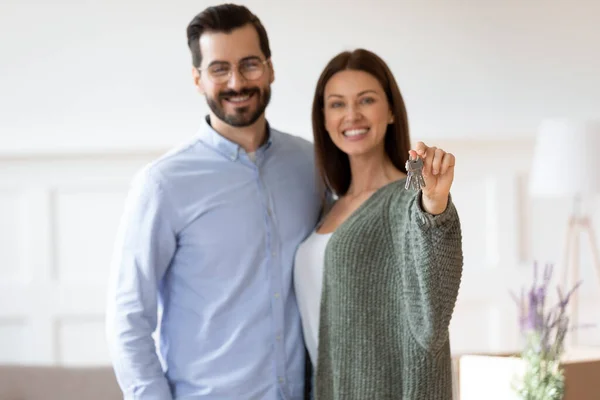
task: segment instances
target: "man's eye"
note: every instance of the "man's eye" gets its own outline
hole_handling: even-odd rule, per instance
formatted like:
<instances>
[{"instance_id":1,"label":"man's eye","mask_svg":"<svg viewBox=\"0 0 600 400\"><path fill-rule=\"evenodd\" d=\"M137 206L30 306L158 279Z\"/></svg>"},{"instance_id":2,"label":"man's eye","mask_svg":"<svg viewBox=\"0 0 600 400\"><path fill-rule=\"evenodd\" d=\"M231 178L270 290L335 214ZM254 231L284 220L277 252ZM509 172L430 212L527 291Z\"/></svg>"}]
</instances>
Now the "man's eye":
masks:
<instances>
[{"instance_id":1,"label":"man's eye","mask_svg":"<svg viewBox=\"0 0 600 400\"><path fill-rule=\"evenodd\" d=\"M228 67L224 66L217 66L219 67L214 67L210 69L211 74L219 75L228 73L229 69Z\"/></svg>"},{"instance_id":2,"label":"man's eye","mask_svg":"<svg viewBox=\"0 0 600 400\"><path fill-rule=\"evenodd\" d=\"M260 66L260 64L256 61L250 61L243 64L242 63L242 68L246 70L254 70L259 68Z\"/></svg>"}]
</instances>

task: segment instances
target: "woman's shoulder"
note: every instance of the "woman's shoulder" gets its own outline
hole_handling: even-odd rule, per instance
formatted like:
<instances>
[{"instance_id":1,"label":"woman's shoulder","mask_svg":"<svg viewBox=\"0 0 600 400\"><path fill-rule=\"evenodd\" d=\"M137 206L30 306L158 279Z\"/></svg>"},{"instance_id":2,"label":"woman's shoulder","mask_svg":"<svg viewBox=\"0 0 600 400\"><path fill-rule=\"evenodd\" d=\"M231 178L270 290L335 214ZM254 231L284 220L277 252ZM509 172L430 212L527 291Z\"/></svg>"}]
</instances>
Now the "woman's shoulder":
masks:
<instances>
[{"instance_id":1,"label":"woman's shoulder","mask_svg":"<svg viewBox=\"0 0 600 400\"><path fill-rule=\"evenodd\" d=\"M406 182L406 177L393 181L382 189L385 191L385 197L388 198L392 206L396 206L400 204L408 205L412 201L413 201L418 192L413 190L405 188Z\"/></svg>"}]
</instances>

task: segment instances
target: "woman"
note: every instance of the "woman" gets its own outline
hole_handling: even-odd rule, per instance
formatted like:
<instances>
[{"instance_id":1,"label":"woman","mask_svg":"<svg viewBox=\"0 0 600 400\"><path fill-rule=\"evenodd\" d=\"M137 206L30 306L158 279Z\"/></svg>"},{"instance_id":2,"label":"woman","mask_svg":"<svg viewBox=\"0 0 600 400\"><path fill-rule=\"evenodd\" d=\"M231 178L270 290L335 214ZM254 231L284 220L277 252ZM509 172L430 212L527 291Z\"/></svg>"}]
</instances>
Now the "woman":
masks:
<instances>
[{"instance_id":1,"label":"woman","mask_svg":"<svg viewBox=\"0 0 600 400\"><path fill-rule=\"evenodd\" d=\"M452 154L420 142L411 150L405 105L394 78L384 61L371 52L360 49L339 54L328 63L319 80L314 98L312 114L316 159L322 178L337 199L314 231L298 249L295 266L295 284L309 356L316 370L314 392L316 400L413 399L447 400L452 398L449 327L461 279L463 259L459 217L449 194L453 179L455 159ZM425 187L418 191L406 190L406 162L409 156L423 158Z\"/></svg>"}]
</instances>

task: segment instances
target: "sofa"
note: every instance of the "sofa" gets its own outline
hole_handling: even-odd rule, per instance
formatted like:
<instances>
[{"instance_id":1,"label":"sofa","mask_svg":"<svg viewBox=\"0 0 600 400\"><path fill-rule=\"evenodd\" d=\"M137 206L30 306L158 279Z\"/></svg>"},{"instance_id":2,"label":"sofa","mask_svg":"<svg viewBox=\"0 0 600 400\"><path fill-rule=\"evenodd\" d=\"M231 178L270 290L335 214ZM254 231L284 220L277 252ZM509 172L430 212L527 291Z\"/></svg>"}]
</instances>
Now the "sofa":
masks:
<instances>
[{"instance_id":1,"label":"sofa","mask_svg":"<svg viewBox=\"0 0 600 400\"><path fill-rule=\"evenodd\" d=\"M79 367L75 368L46 366L24 366L0 365L0 400L122 400L123 396L111 367Z\"/></svg>"},{"instance_id":2,"label":"sofa","mask_svg":"<svg viewBox=\"0 0 600 400\"><path fill-rule=\"evenodd\" d=\"M21 366L0 366L0 400L122 400L123 396L111 367L83 367L71 368L65 367ZM454 387L455 391L453 399L458 400L456 365L459 358L454 358Z\"/></svg>"}]
</instances>

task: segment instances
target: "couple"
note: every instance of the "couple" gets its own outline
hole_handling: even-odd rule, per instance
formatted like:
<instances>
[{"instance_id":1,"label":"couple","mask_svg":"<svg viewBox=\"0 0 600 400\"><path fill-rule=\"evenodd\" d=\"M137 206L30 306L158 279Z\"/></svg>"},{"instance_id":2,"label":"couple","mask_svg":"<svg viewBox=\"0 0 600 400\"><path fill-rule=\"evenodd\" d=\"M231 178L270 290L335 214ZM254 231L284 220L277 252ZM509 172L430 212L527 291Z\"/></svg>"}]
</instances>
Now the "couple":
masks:
<instances>
[{"instance_id":1,"label":"couple","mask_svg":"<svg viewBox=\"0 0 600 400\"><path fill-rule=\"evenodd\" d=\"M108 299L107 333L115 372L126 399L157 400L236 399L303 400L306 388L316 400L415 399L451 399L451 370L448 328L460 284L462 267L461 226L449 193L453 178L454 156L420 142L411 150L407 117L401 93L387 65L377 56L363 49L339 54L328 63L317 84L312 111L314 146L302 139L276 130L264 118L274 74L267 34L259 19L243 6L225 5L208 8L194 18L186 30L193 61L193 81L211 109L194 139L147 166L134 178L118 236ZM405 163L409 155L423 158L426 187L417 192L404 189L406 174ZM159 352L152 335L157 326L160 330Z\"/></svg>"}]
</instances>

